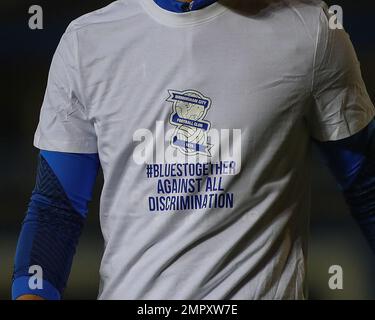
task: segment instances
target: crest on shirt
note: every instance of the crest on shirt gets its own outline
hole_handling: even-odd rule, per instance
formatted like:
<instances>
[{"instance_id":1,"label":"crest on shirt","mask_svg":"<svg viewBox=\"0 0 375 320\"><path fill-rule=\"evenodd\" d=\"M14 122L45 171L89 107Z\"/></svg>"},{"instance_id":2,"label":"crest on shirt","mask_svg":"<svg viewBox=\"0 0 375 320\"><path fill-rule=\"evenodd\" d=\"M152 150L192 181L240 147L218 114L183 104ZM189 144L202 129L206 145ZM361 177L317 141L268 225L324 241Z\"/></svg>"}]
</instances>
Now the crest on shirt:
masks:
<instances>
[{"instance_id":1,"label":"crest on shirt","mask_svg":"<svg viewBox=\"0 0 375 320\"><path fill-rule=\"evenodd\" d=\"M176 91L178 90L168 90L169 94L167 101L172 103L172 112L170 118L170 123L176 127L171 140L171 145L187 155L191 155L202 154L210 156L210 150L212 145L208 143L208 133L212 124L205 119L211 106L211 99L205 96L199 92L194 90Z\"/></svg>"}]
</instances>

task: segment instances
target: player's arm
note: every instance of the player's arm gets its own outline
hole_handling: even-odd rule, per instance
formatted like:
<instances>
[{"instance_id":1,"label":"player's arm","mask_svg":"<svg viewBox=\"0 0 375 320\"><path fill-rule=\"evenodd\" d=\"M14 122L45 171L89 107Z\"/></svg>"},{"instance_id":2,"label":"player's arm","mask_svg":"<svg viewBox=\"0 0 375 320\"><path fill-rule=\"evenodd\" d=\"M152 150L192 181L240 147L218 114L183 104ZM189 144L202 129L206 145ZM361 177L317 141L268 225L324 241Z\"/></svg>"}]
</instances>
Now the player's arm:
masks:
<instances>
[{"instance_id":1,"label":"player's arm","mask_svg":"<svg viewBox=\"0 0 375 320\"><path fill-rule=\"evenodd\" d=\"M88 211L88 204L92 196L92 192L99 167L98 154L81 154L41 151L39 157L39 161L36 185L32 195L26 216L23 223L16 252L12 291L13 299L27 300L46 299L60 299L66 286L76 248ZM42 279L37 279L35 274L29 272L31 266L38 266L42 272Z\"/></svg>"},{"instance_id":2,"label":"player's arm","mask_svg":"<svg viewBox=\"0 0 375 320\"><path fill-rule=\"evenodd\" d=\"M354 217L358 222L374 250L375 250L375 201L374 122L375 110L367 91L361 75L360 64L348 34L343 29L332 29L329 25L330 17L326 6L322 6L319 18L313 73L312 97L314 101L308 117L308 121L312 137L317 144L343 191L346 200Z\"/></svg>"},{"instance_id":3,"label":"player's arm","mask_svg":"<svg viewBox=\"0 0 375 320\"><path fill-rule=\"evenodd\" d=\"M353 216L359 225L374 252L375 252L375 121L373 120L367 127L351 137L337 141L327 142L316 142L326 163L330 168L338 183Z\"/></svg>"},{"instance_id":4,"label":"player's arm","mask_svg":"<svg viewBox=\"0 0 375 320\"><path fill-rule=\"evenodd\" d=\"M59 299L67 281L74 253L86 216L88 203L99 165L96 129L96 120L91 114L91 100L85 76L79 43L84 40L80 27L73 22L63 35L52 60L46 91L34 140L34 146L41 151L36 185L20 235L16 254L13 287L13 297L23 299L40 297L50 299ZM29 266L39 266L43 273L42 289L35 289L38 279L34 270L34 279L30 277Z\"/></svg>"}]
</instances>

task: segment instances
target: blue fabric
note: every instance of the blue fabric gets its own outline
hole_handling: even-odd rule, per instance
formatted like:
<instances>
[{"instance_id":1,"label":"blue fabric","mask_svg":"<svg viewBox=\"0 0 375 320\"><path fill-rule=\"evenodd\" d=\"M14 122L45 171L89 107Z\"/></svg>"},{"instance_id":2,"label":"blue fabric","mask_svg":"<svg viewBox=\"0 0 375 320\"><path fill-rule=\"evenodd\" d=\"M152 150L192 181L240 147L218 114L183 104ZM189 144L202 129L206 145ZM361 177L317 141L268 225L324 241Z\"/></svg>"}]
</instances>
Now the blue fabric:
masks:
<instances>
[{"instance_id":1,"label":"blue fabric","mask_svg":"<svg viewBox=\"0 0 375 320\"><path fill-rule=\"evenodd\" d=\"M370 154L371 146L374 140L375 134L375 121L372 121L367 127L351 137L337 141L321 142L315 141L320 151L324 161L331 170L342 190L347 190L352 185Z\"/></svg>"},{"instance_id":2,"label":"blue fabric","mask_svg":"<svg viewBox=\"0 0 375 320\"><path fill-rule=\"evenodd\" d=\"M349 189L345 190L344 196L353 216L357 221L362 231L375 254L375 158L368 158L357 177ZM371 150L375 151L375 149Z\"/></svg>"},{"instance_id":3,"label":"blue fabric","mask_svg":"<svg viewBox=\"0 0 375 320\"><path fill-rule=\"evenodd\" d=\"M42 150L41 154L48 163L57 177L67 196L75 210L80 213L84 217L86 217L88 210L88 203L92 198L92 193L100 164L98 154L82 154L66 153L46 151Z\"/></svg>"},{"instance_id":4,"label":"blue fabric","mask_svg":"<svg viewBox=\"0 0 375 320\"><path fill-rule=\"evenodd\" d=\"M346 201L351 211L352 215L356 220L375 254L375 121L372 121L366 128L357 134L349 138L335 142L317 142L318 147L342 189Z\"/></svg>"},{"instance_id":5,"label":"blue fabric","mask_svg":"<svg viewBox=\"0 0 375 320\"><path fill-rule=\"evenodd\" d=\"M29 285L29 281L30 277L26 276L18 278L14 280L12 288L12 299L15 300L19 297L23 295L36 295L43 298L47 300L60 300L60 294L52 284L46 280L43 281L43 289L30 289Z\"/></svg>"},{"instance_id":6,"label":"blue fabric","mask_svg":"<svg viewBox=\"0 0 375 320\"><path fill-rule=\"evenodd\" d=\"M197 10L201 9L212 4L218 0L195 0L191 3L186 2L182 2L175 0L154 0L159 6L166 10L178 13L180 13Z\"/></svg>"},{"instance_id":7,"label":"blue fabric","mask_svg":"<svg viewBox=\"0 0 375 320\"><path fill-rule=\"evenodd\" d=\"M30 266L35 265L41 266L43 271L43 279L46 283L46 291L41 294L49 295L56 291L61 296L66 285L76 248L83 226L87 210L87 203L91 196L92 190L98 169L98 155L78 155L59 153L41 152L39 159L38 171L36 185L32 195L27 214L24 220L16 251L12 290L18 295L27 294L34 294L39 295L39 291L34 292L28 287L28 283L25 279L31 276L28 272ZM53 170L45 158L45 154L55 167ZM58 173L59 177L54 173L55 169Z\"/></svg>"}]
</instances>

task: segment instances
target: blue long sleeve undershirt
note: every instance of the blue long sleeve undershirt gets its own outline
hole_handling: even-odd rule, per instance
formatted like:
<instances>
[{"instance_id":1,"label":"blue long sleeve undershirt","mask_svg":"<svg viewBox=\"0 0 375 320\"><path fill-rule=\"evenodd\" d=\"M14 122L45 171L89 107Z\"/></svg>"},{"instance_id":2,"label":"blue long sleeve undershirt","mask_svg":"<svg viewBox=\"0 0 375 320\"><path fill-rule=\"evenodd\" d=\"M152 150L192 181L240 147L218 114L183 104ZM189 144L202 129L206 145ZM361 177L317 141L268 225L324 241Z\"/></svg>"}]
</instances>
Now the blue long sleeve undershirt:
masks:
<instances>
[{"instance_id":1,"label":"blue long sleeve undershirt","mask_svg":"<svg viewBox=\"0 0 375 320\"><path fill-rule=\"evenodd\" d=\"M373 252L375 252L375 121L373 120L366 128L349 138L338 141L330 142L316 142L327 165L335 177L349 207L352 215L359 225Z\"/></svg>"},{"instance_id":2,"label":"blue long sleeve undershirt","mask_svg":"<svg viewBox=\"0 0 375 320\"><path fill-rule=\"evenodd\" d=\"M88 210L88 204L92 196L92 192L99 166L99 159L97 154L76 154L45 151L40 152L36 183L18 241L15 259L12 290L12 298L16 299L22 295L29 294L36 295L49 300L61 299L70 271L75 252ZM39 266L42 271L42 288L35 288L29 285L33 275L29 273L29 266Z\"/></svg>"}]
</instances>

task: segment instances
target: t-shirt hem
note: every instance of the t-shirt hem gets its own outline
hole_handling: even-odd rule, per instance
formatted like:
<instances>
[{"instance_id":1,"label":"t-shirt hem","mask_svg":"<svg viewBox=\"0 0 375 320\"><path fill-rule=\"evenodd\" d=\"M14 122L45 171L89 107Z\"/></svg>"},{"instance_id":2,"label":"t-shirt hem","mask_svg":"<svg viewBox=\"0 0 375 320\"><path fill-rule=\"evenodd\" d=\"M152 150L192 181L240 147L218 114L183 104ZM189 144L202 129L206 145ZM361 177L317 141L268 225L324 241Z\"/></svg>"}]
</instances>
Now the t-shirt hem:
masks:
<instances>
[{"instance_id":1,"label":"t-shirt hem","mask_svg":"<svg viewBox=\"0 0 375 320\"><path fill-rule=\"evenodd\" d=\"M42 136L35 135L34 140L34 146L41 150L61 152L78 153L98 153L97 143L93 141L84 140L79 141L64 141L58 140L48 139Z\"/></svg>"},{"instance_id":2,"label":"t-shirt hem","mask_svg":"<svg viewBox=\"0 0 375 320\"><path fill-rule=\"evenodd\" d=\"M369 125L372 120L373 122L375 115L375 108L373 107L369 109L368 114L362 119L349 124L345 122L336 125L332 125L331 128L326 128L326 133L322 132L321 134L316 137L316 139L322 142L336 141L348 138L358 133ZM346 128L342 129L343 125Z\"/></svg>"}]
</instances>

